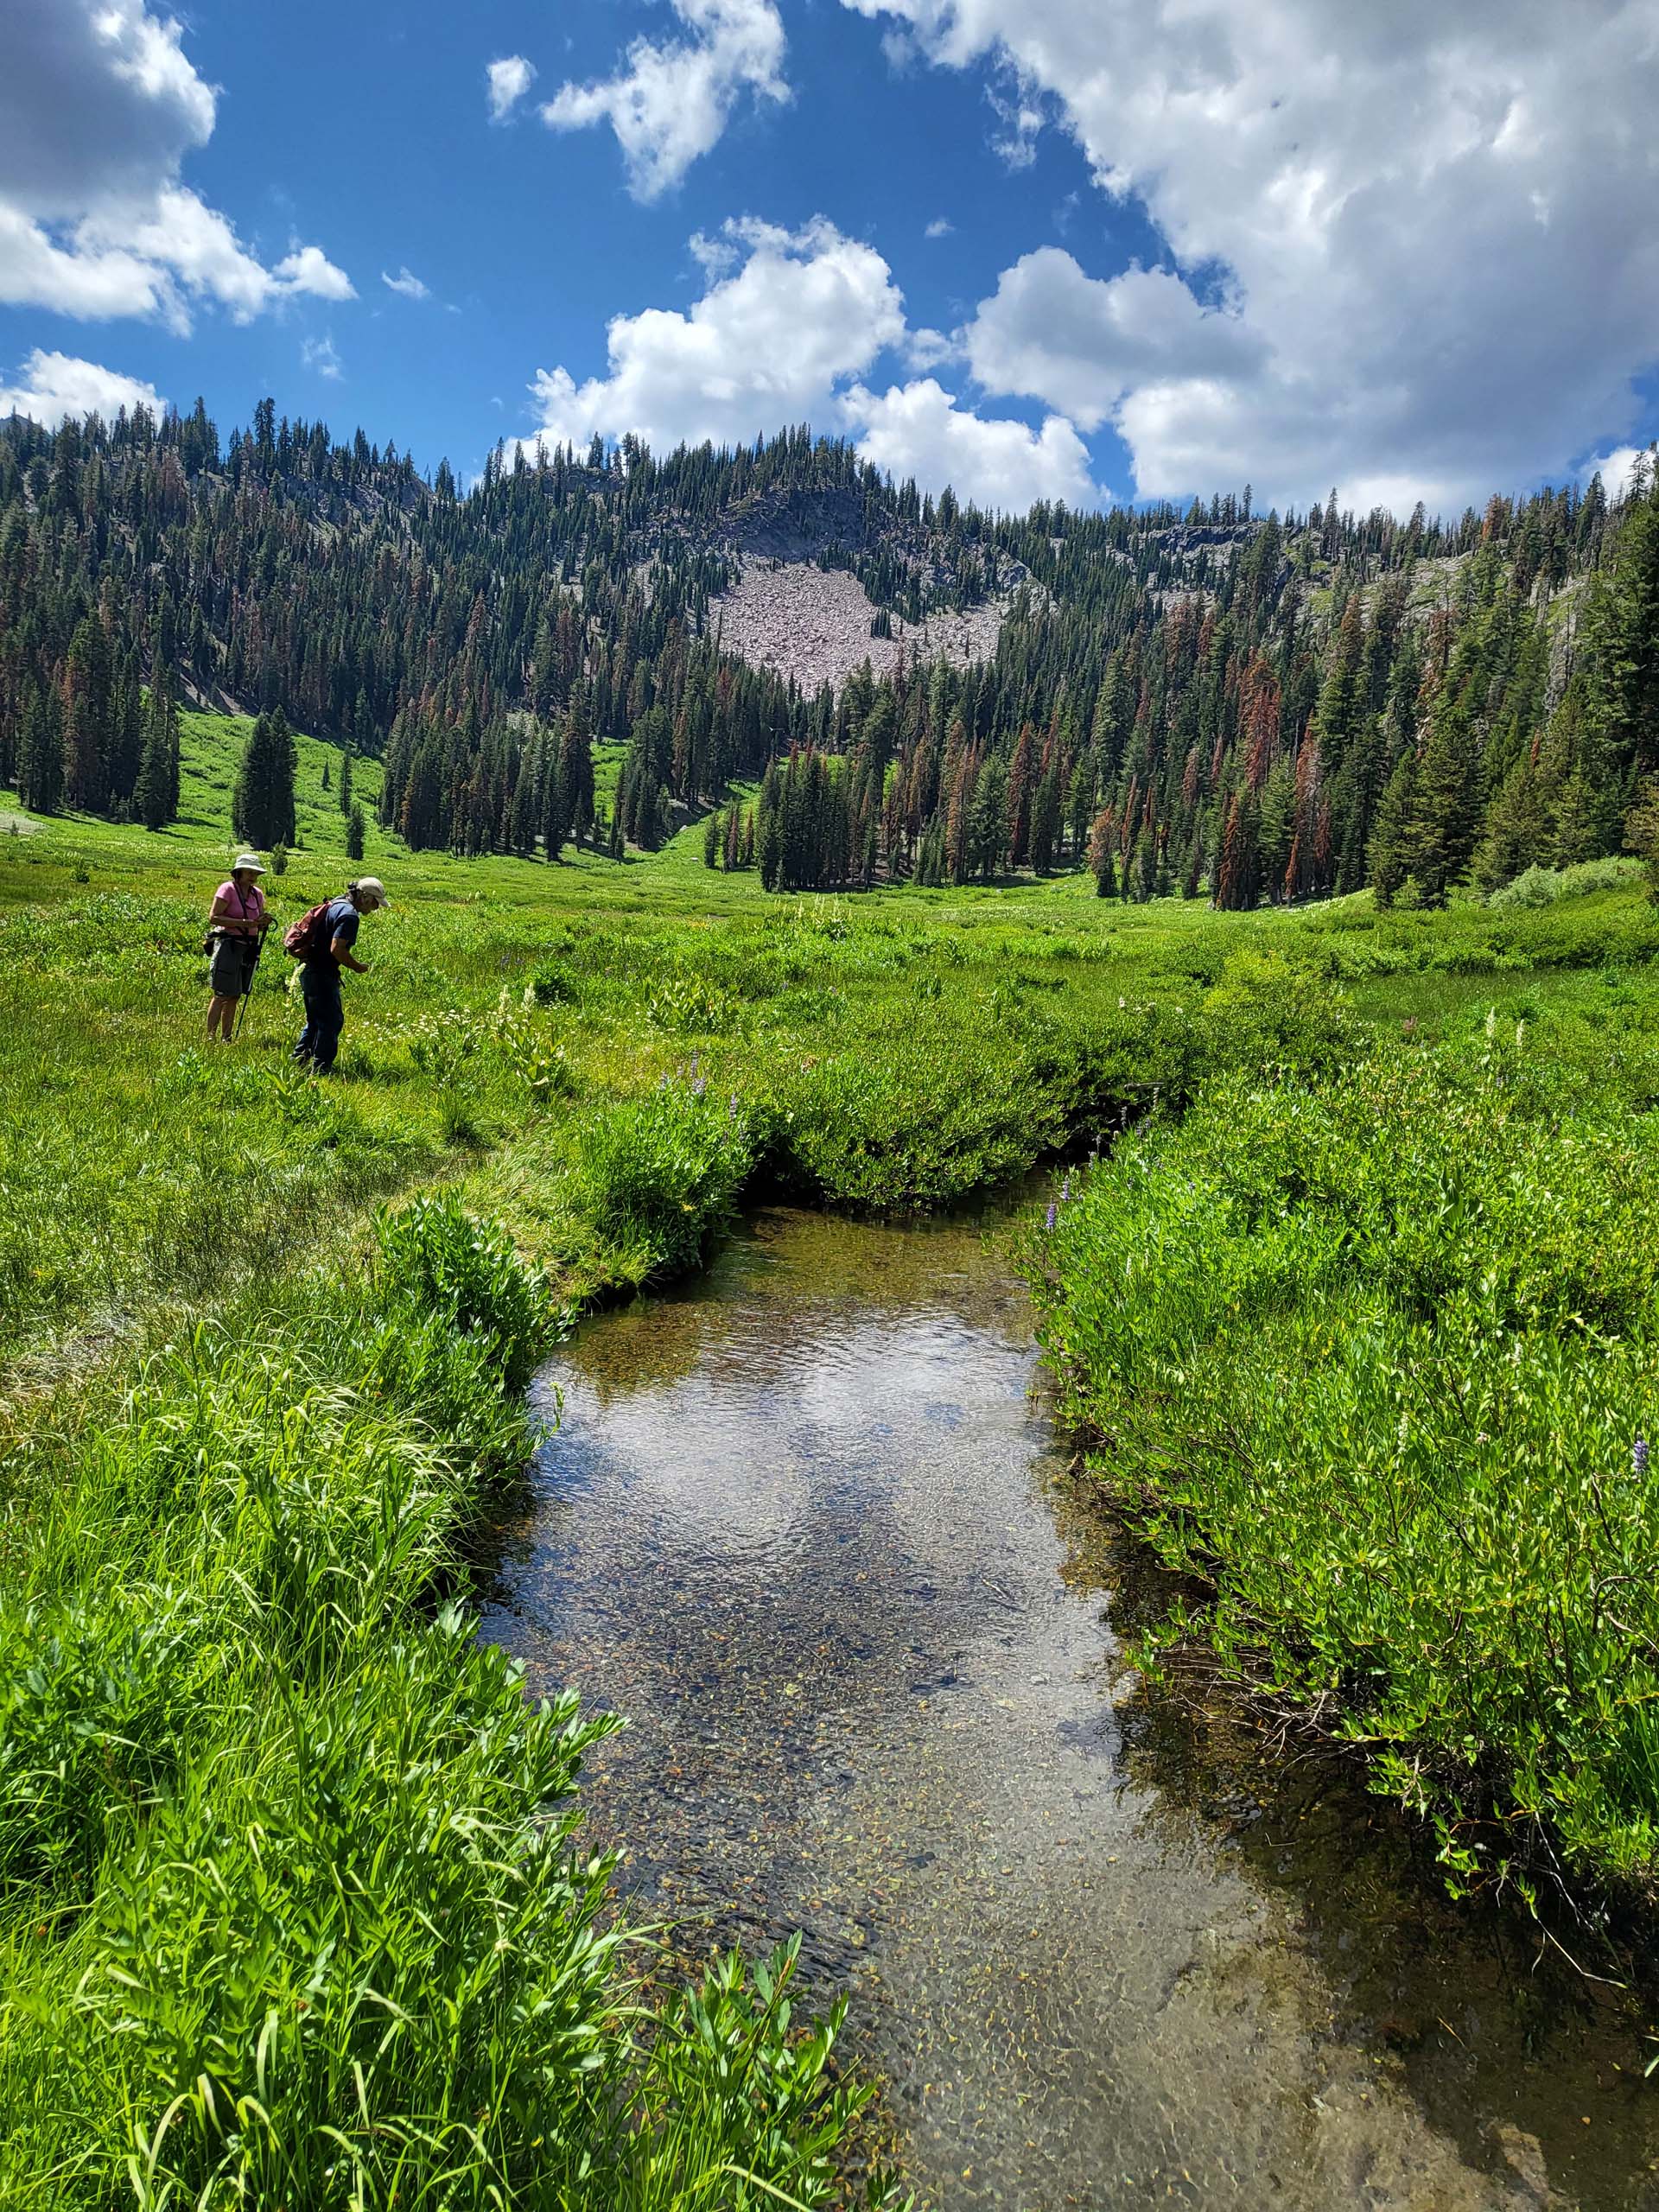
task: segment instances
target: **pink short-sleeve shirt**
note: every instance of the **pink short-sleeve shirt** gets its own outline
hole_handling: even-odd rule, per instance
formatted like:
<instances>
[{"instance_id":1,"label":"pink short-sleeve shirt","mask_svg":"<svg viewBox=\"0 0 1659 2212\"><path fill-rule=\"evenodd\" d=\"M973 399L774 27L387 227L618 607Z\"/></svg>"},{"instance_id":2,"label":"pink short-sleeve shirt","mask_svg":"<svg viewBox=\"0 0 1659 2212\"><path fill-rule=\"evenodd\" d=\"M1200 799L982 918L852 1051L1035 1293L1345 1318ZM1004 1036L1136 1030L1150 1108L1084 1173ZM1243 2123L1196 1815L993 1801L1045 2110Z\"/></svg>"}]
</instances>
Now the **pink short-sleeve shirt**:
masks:
<instances>
[{"instance_id":1,"label":"pink short-sleeve shirt","mask_svg":"<svg viewBox=\"0 0 1659 2212\"><path fill-rule=\"evenodd\" d=\"M221 884L215 893L214 909L222 909L232 918L246 921L257 925L263 917L264 904L262 893L257 886L251 887L245 895L232 879Z\"/></svg>"}]
</instances>

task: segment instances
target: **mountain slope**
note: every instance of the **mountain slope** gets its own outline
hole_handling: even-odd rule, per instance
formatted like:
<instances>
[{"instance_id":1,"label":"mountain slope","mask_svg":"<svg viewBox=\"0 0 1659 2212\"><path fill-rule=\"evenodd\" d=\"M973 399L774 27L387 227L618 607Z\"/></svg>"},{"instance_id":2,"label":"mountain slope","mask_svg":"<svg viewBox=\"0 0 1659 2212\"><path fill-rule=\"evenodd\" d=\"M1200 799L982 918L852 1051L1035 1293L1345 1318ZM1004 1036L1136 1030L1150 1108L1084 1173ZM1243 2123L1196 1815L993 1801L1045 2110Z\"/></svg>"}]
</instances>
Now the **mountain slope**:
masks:
<instances>
[{"instance_id":1,"label":"mountain slope","mask_svg":"<svg viewBox=\"0 0 1659 2212\"><path fill-rule=\"evenodd\" d=\"M1248 495L1192 508L995 517L885 480L845 446L797 429L749 449L498 455L464 497L444 467L429 483L397 451L276 419L268 402L225 448L206 416L0 429L0 779L115 815L134 805L143 748L141 685L165 679L202 701L282 709L297 725L385 755L382 819L413 844L554 854L574 830L650 845L742 776L766 777L753 815L724 824L715 853L792 888L916 874L928 880L1091 861L1105 888L1207 890L1227 906L1376 885L1381 895L1438 899L1472 867L1483 880L1616 849L1659 753L1655 660L1659 532L1646 486L1611 512L1598 482L1440 522L1343 514L1335 499L1303 515L1253 517ZM591 742L628 746L609 819L592 818Z\"/></svg>"}]
</instances>

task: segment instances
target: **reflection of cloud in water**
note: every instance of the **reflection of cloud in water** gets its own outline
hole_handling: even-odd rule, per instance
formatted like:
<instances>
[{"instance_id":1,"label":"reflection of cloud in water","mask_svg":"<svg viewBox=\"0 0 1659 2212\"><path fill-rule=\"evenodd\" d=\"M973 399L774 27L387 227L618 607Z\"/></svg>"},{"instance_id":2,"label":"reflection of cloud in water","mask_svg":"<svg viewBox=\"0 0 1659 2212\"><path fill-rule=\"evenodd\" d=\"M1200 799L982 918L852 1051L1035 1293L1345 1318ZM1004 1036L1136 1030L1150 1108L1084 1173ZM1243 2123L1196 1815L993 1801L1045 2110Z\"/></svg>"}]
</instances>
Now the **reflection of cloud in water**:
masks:
<instances>
[{"instance_id":1,"label":"reflection of cloud in water","mask_svg":"<svg viewBox=\"0 0 1659 2212\"><path fill-rule=\"evenodd\" d=\"M599 1385L587 1364L557 1371L565 1402L561 1428L542 1460L556 1490L566 1479L589 1490L602 1468L607 1487L624 1484L629 1513L652 1522L658 1542L698 1554L773 1554L779 1572L787 1572L790 1552L823 1521L895 1509L917 1548L930 1553L950 1532L906 1473L910 1453L993 1448L1024 1423L1021 1391L1027 1359L995 1338L930 1316L872 1316L867 1312L804 1340L733 1325L696 1332L718 1364L664 1383L652 1356L631 1389L611 1358L594 1362L606 1379ZM655 1326L638 1334L661 1342Z\"/></svg>"}]
</instances>

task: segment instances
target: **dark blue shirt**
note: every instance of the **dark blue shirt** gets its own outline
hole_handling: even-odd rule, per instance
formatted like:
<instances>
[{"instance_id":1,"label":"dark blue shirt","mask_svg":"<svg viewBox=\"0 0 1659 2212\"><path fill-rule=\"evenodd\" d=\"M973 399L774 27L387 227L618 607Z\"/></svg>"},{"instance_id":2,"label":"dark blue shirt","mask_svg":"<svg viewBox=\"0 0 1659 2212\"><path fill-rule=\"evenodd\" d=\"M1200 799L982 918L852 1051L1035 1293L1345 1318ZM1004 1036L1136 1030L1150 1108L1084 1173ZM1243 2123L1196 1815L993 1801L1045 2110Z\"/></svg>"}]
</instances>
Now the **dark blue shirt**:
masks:
<instances>
[{"instance_id":1,"label":"dark blue shirt","mask_svg":"<svg viewBox=\"0 0 1659 2212\"><path fill-rule=\"evenodd\" d=\"M347 950L354 946L361 917L349 896L342 896L330 903L328 912L329 942L331 945L338 939L343 939Z\"/></svg>"},{"instance_id":2,"label":"dark blue shirt","mask_svg":"<svg viewBox=\"0 0 1659 2212\"><path fill-rule=\"evenodd\" d=\"M359 913L348 896L342 896L329 902L327 912L325 931L321 932L323 950L311 956L312 962L338 972L331 954L335 939L343 939L347 951L354 946L360 920Z\"/></svg>"}]
</instances>

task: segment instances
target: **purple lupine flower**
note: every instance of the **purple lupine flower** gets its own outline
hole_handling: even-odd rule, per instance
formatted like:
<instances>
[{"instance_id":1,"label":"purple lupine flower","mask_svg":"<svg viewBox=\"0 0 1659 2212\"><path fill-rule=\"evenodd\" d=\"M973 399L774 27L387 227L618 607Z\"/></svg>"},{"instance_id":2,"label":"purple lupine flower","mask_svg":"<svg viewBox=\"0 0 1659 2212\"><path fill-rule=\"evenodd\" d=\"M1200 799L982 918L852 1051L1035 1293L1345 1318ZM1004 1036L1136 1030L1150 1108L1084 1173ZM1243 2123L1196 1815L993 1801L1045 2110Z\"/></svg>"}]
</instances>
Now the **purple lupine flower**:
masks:
<instances>
[{"instance_id":1,"label":"purple lupine flower","mask_svg":"<svg viewBox=\"0 0 1659 2212\"><path fill-rule=\"evenodd\" d=\"M1059 1203L1065 1204L1069 1202L1071 1195L1069 1173L1064 1177L1059 1197Z\"/></svg>"},{"instance_id":2,"label":"purple lupine flower","mask_svg":"<svg viewBox=\"0 0 1659 2212\"><path fill-rule=\"evenodd\" d=\"M1649 1450L1648 1440L1643 1435L1637 1435L1632 1448L1632 1465L1635 1475L1639 1478L1645 1477L1648 1470Z\"/></svg>"},{"instance_id":3,"label":"purple lupine flower","mask_svg":"<svg viewBox=\"0 0 1659 2212\"><path fill-rule=\"evenodd\" d=\"M691 1094L695 1096L700 1098L705 1095L707 1086L705 1078L699 1074L691 1084Z\"/></svg>"},{"instance_id":4,"label":"purple lupine flower","mask_svg":"<svg viewBox=\"0 0 1659 2212\"><path fill-rule=\"evenodd\" d=\"M696 1077L699 1071L700 1052L694 1050L690 1060L690 1072L692 1077Z\"/></svg>"},{"instance_id":5,"label":"purple lupine flower","mask_svg":"<svg viewBox=\"0 0 1659 2212\"><path fill-rule=\"evenodd\" d=\"M734 1092L730 1095L728 1104L728 1120L734 1122L739 1117L739 1106L738 1095Z\"/></svg>"},{"instance_id":6,"label":"purple lupine flower","mask_svg":"<svg viewBox=\"0 0 1659 2212\"><path fill-rule=\"evenodd\" d=\"M1046 1230L1052 1231L1056 1226L1058 1211L1057 1205L1052 1200L1046 1208Z\"/></svg>"}]
</instances>

